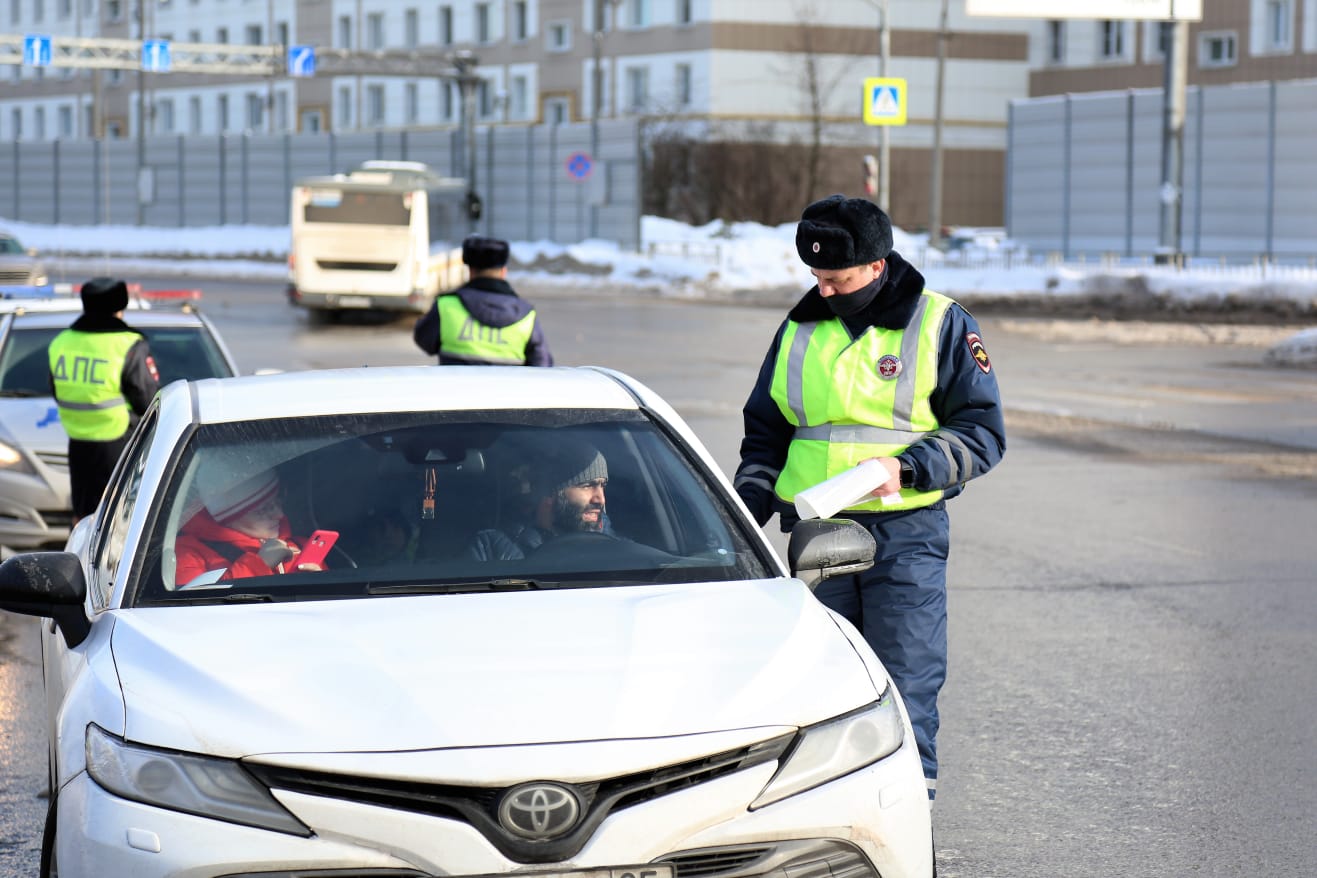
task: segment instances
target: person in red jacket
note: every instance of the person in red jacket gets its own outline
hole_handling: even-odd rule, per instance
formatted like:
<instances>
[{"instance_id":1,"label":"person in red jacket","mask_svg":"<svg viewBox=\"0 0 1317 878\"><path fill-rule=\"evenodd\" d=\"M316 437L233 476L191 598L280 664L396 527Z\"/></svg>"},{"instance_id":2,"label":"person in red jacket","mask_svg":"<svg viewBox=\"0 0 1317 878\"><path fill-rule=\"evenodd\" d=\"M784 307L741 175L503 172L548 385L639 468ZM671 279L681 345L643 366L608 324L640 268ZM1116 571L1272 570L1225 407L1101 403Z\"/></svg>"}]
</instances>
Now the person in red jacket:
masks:
<instances>
[{"instance_id":1,"label":"person in red jacket","mask_svg":"<svg viewBox=\"0 0 1317 878\"><path fill-rule=\"evenodd\" d=\"M181 529L175 545L175 582L181 586L208 572L224 571L216 580L227 580L250 576L266 576L278 573L323 570L319 564L297 563L301 548L293 536L281 503L278 478L272 470L228 485L213 469L203 467L198 478L200 496L203 506Z\"/></svg>"}]
</instances>

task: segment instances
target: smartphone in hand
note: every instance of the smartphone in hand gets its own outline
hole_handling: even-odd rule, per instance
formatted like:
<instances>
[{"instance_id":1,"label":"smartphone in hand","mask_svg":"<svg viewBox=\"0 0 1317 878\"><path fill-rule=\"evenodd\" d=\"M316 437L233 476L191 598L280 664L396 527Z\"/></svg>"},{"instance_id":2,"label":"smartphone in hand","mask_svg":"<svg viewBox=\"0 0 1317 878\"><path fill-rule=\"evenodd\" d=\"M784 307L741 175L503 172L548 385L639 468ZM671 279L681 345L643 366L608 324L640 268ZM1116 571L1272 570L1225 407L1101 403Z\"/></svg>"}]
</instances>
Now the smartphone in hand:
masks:
<instances>
[{"instance_id":1,"label":"smartphone in hand","mask_svg":"<svg viewBox=\"0 0 1317 878\"><path fill-rule=\"evenodd\" d=\"M327 555L339 536L339 532L330 530L316 530L303 544L301 553L292 560L290 572L295 572L304 564L311 564L322 566Z\"/></svg>"}]
</instances>

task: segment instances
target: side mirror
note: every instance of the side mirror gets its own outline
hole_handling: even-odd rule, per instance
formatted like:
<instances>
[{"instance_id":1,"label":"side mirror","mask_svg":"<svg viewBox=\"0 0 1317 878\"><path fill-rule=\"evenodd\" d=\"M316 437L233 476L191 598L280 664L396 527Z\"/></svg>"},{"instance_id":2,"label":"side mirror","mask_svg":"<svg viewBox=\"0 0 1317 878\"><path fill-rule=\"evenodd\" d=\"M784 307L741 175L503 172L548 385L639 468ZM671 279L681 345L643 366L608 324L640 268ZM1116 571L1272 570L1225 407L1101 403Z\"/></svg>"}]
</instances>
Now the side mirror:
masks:
<instances>
[{"instance_id":1,"label":"side mirror","mask_svg":"<svg viewBox=\"0 0 1317 878\"><path fill-rule=\"evenodd\" d=\"M872 566L876 548L874 538L863 526L849 519L809 519L798 522L791 531L788 546L788 562L792 575L802 580L812 591L826 578L863 572Z\"/></svg>"},{"instance_id":2,"label":"side mirror","mask_svg":"<svg viewBox=\"0 0 1317 878\"><path fill-rule=\"evenodd\" d=\"M91 625L85 613L86 583L80 558L69 552L35 552L16 554L0 564L0 609L22 614L54 619L70 648L75 647L87 638Z\"/></svg>"}]
</instances>

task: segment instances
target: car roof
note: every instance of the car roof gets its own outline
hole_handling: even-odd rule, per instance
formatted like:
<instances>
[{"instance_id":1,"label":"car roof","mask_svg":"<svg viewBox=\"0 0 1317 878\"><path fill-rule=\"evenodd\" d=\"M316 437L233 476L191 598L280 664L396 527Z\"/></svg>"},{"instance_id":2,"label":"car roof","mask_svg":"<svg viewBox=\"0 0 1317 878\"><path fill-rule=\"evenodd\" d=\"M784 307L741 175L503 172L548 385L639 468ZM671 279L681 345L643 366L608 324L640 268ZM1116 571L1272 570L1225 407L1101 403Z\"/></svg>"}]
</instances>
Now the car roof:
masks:
<instances>
[{"instance_id":1,"label":"car roof","mask_svg":"<svg viewBox=\"0 0 1317 878\"><path fill-rule=\"evenodd\" d=\"M564 367L536 368L429 365L315 370L174 383L162 391L161 408L177 412L182 407L189 407L189 419L204 423L224 423L281 416L343 415L415 411L444 411L565 408L601 410L637 410L650 391L622 374L594 367Z\"/></svg>"},{"instance_id":2,"label":"car roof","mask_svg":"<svg viewBox=\"0 0 1317 878\"><path fill-rule=\"evenodd\" d=\"M205 324L198 312L190 309L173 310L131 309L125 314L124 321L131 327L200 326ZM22 308L12 310L13 326L27 328L67 328L74 317L81 314L81 306L71 308L37 308L33 310ZM0 300L0 316L8 311L3 307L6 301Z\"/></svg>"}]
</instances>

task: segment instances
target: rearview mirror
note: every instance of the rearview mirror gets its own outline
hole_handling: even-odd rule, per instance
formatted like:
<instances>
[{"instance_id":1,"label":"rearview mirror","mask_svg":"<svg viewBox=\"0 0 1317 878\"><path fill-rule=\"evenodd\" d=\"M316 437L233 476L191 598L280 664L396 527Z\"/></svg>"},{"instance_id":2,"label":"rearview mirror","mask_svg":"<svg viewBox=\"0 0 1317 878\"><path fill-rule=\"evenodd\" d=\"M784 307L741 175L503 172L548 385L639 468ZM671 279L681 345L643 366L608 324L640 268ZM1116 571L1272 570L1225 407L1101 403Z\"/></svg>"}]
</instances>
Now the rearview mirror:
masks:
<instances>
[{"instance_id":1,"label":"rearview mirror","mask_svg":"<svg viewBox=\"0 0 1317 878\"><path fill-rule=\"evenodd\" d=\"M788 562L792 575L802 580L812 591L826 578L863 572L872 566L876 548L875 542L869 531L859 524L849 519L811 519L798 522L791 531L788 547Z\"/></svg>"},{"instance_id":2,"label":"rearview mirror","mask_svg":"<svg viewBox=\"0 0 1317 878\"><path fill-rule=\"evenodd\" d=\"M90 623L85 612L86 583L80 557L69 552L35 552L16 554L0 564L0 608L16 613L54 619L61 630L69 647L75 647L85 639L90 630Z\"/></svg>"}]
</instances>

